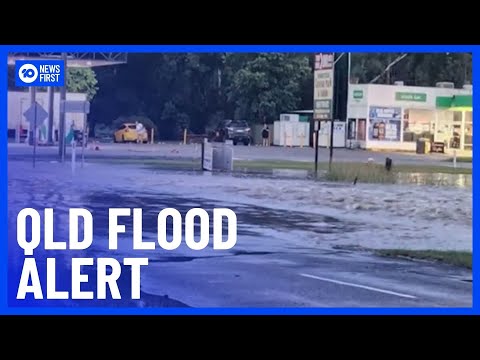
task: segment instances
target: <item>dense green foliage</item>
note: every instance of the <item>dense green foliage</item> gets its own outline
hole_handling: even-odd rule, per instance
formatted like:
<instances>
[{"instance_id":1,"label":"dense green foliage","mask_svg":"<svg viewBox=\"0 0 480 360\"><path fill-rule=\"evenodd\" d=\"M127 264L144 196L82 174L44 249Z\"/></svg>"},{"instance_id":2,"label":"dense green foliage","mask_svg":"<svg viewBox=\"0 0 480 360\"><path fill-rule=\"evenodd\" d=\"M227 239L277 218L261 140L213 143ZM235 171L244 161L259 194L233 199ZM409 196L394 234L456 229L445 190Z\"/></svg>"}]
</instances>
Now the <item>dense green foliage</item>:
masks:
<instances>
[{"instance_id":1,"label":"dense green foliage","mask_svg":"<svg viewBox=\"0 0 480 360\"><path fill-rule=\"evenodd\" d=\"M89 118L93 129L97 124L112 125L115 120L122 116L140 116L148 118L155 124L161 138L170 139L176 137L185 125L194 133L202 133L222 119L227 118L245 119L252 123L276 120L280 113L300 109L311 109L313 101L313 54L279 53L160 53L156 54L129 54L128 64L91 69L69 69L68 91L86 91L92 100L92 111ZM472 65L471 54L455 53L426 54L420 53L410 53L388 71L384 71L388 64L398 57L400 53L355 53L351 59L351 77L362 83L369 82L377 76L383 74L376 82L392 84L400 79L405 85L432 86L439 81L453 81L457 87L471 82ZM9 78L10 89L14 87L14 77L11 71Z\"/></svg>"}]
</instances>

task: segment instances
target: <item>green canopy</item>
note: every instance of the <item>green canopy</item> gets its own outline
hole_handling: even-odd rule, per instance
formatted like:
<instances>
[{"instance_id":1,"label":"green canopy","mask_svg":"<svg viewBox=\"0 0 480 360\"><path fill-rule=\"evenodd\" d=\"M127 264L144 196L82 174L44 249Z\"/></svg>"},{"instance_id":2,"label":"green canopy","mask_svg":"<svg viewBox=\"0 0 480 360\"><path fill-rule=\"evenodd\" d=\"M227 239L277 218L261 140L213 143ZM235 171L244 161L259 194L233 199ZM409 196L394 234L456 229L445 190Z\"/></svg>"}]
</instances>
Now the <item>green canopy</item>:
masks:
<instances>
[{"instance_id":1,"label":"green canopy","mask_svg":"<svg viewBox=\"0 0 480 360\"><path fill-rule=\"evenodd\" d=\"M473 107L472 102L472 95L455 95L450 97L448 96L438 96L436 99L436 107L442 109L454 111L472 111Z\"/></svg>"}]
</instances>

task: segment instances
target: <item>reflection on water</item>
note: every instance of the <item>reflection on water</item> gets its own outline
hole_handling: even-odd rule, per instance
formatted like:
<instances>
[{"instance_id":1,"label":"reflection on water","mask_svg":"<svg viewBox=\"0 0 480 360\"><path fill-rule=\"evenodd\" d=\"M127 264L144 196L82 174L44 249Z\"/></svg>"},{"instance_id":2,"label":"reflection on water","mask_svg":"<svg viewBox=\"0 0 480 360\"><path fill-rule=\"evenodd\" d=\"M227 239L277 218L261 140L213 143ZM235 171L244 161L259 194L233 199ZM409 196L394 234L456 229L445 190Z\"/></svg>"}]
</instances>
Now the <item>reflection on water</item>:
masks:
<instances>
[{"instance_id":1,"label":"reflection on water","mask_svg":"<svg viewBox=\"0 0 480 360\"><path fill-rule=\"evenodd\" d=\"M397 184L412 184L425 185L448 186L453 186L465 188L472 188L472 175L468 174L459 174L437 173L398 173L397 178Z\"/></svg>"},{"instance_id":2,"label":"reflection on water","mask_svg":"<svg viewBox=\"0 0 480 360\"><path fill-rule=\"evenodd\" d=\"M307 178L313 175L313 172L312 172L308 170L303 170L283 169L274 169L273 168L272 173L273 176L284 177L303 178Z\"/></svg>"},{"instance_id":3,"label":"reflection on water","mask_svg":"<svg viewBox=\"0 0 480 360\"><path fill-rule=\"evenodd\" d=\"M228 172L220 171L210 172L210 174L214 174L223 175L229 174L234 177L245 177L262 178L285 179L314 179L314 172L309 170L299 169L258 169L240 168L233 171L232 173Z\"/></svg>"},{"instance_id":4,"label":"reflection on water","mask_svg":"<svg viewBox=\"0 0 480 360\"><path fill-rule=\"evenodd\" d=\"M472 188L472 174L466 174L432 173L398 173L397 176L396 183L404 185L406 184L440 186L451 186L463 188ZM239 177L250 177L273 178L279 179L283 178L310 179L314 179L314 172L309 170L297 169L275 169L269 170L251 169L243 168L232 173L232 176ZM326 170L318 170L318 178L322 179L326 176L327 172ZM213 175L209 171L207 175Z\"/></svg>"},{"instance_id":5,"label":"reflection on water","mask_svg":"<svg viewBox=\"0 0 480 360\"><path fill-rule=\"evenodd\" d=\"M212 176L222 176L229 175L233 177L237 177L242 178L246 177L272 179L315 179L314 171L302 169L264 169L236 168L233 172L225 171L202 171L197 169L192 171L178 170L164 170L164 171L180 173L188 173L189 175ZM410 184L419 185L442 186L450 186L462 188L472 188L472 174L432 173L421 173L397 172L396 184L405 185ZM319 169L317 178L323 180L327 174L327 170ZM161 170L156 170L156 173L161 173Z\"/></svg>"}]
</instances>

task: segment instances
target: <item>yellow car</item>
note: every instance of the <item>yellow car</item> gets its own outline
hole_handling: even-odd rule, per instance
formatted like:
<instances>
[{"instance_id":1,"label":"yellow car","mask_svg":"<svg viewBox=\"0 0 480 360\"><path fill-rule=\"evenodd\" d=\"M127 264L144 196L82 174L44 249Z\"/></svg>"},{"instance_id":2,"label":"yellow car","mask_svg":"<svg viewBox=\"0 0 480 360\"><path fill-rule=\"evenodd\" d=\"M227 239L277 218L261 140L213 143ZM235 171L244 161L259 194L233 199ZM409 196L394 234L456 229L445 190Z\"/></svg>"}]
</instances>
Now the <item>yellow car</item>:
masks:
<instances>
[{"instance_id":1,"label":"yellow car","mask_svg":"<svg viewBox=\"0 0 480 360\"><path fill-rule=\"evenodd\" d=\"M139 133L137 133L136 127L136 123L124 123L115 131L114 136L114 143L133 142L137 142L137 140L143 143L148 143L148 134L146 130Z\"/></svg>"}]
</instances>

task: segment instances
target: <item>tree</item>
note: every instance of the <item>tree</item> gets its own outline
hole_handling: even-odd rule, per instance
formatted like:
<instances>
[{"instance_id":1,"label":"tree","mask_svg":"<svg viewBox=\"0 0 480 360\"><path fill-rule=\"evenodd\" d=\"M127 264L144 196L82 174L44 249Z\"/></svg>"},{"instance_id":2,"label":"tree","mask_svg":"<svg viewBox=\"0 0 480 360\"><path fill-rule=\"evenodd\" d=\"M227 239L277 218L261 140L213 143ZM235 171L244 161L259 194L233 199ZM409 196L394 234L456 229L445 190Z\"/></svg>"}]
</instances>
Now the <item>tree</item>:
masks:
<instances>
[{"instance_id":1,"label":"tree","mask_svg":"<svg viewBox=\"0 0 480 360\"><path fill-rule=\"evenodd\" d=\"M90 102L98 91L96 75L94 71L90 68L67 68L67 91L75 93L83 93L87 94L87 98Z\"/></svg>"},{"instance_id":2,"label":"tree","mask_svg":"<svg viewBox=\"0 0 480 360\"><path fill-rule=\"evenodd\" d=\"M435 86L436 83L442 81L449 81L454 83L456 87L460 87L466 83L471 83L472 79L472 58L470 53L409 53L406 57L396 64L379 79L376 83L383 84L391 84L395 81L404 81L405 85L420 86ZM399 53L352 53L351 62L351 72L352 76L358 78L360 83L367 83L384 71L388 64L401 54Z\"/></svg>"},{"instance_id":3,"label":"tree","mask_svg":"<svg viewBox=\"0 0 480 360\"><path fill-rule=\"evenodd\" d=\"M259 53L246 61L239 71L235 71L229 91L229 99L234 101L237 106L238 117L259 123L265 120L276 120L281 112L291 111L298 107L302 99L302 81L311 74L312 70L309 64L308 56L301 54L279 53Z\"/></svg>"},{"instance_id":4,"label":"tree","mask_svg":"<svg viewBox=\"0 0 480 360\"><path fill-rule=\"evenodd\" d=\"M163 139L172 139L178 137L178 131L185 125L194 133L204 133L209 126L228 118L242 118L250 122L273 121L278 119L280 113L300 109L313 109L313 54L283 53L162 53L150 54L130 54L128 64L95 69L99 89L92 101L92 110L89 116L92 129L96 123L110 124L118 117L127 114L136 114L148 117L158 127L158 135ZM387 83L392 84L396 81L404 81L406 85L433 86L439 81L454 81L457 87L471 81L471 54L433 54L411 53L378 79L377 84ZM351 74L359 78L360 83L369 82L383 71L401 53L354 53L351 59Z\"/></svg>"}]
</instances>

